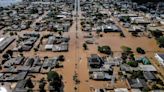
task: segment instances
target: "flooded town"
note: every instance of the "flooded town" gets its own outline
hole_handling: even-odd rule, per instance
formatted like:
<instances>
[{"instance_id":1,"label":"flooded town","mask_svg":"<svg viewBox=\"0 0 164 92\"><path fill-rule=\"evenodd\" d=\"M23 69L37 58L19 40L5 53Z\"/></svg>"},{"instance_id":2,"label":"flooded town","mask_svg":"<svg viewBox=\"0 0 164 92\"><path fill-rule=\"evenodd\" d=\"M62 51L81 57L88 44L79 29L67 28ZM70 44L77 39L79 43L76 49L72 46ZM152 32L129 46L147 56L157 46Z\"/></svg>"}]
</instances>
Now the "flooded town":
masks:
<instances>
[{"instance_id":1,"label":"flooded town","mask_svg":"<svg viewBox=\"0 0 164 92\"><path fill-rule=\"evenodd\" d=\"M164 0L83 0L0 0L0 92L164 92Z\"/></svg>"}]
</instances>

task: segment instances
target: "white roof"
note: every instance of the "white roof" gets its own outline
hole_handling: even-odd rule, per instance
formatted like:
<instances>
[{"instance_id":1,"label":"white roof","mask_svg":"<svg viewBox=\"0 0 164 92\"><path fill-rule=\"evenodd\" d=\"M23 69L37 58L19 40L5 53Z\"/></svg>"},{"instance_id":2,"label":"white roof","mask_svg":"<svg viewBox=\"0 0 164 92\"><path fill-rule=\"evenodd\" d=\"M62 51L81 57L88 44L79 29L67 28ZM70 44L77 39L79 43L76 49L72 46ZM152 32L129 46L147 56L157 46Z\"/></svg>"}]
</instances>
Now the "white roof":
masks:
<instances>
[{"instance_id":1,"label":"white roof","mask_svg":"<svg viewBox=\"0 0 164 92\"><path fill-rule=\"evenodd\" d=\"M141 92L141 90L139 89L131 89L131 92Z\"/></svg>"},{"instance_id":2,"label":"white roof","mask_svg":"<svg viewBox=\"0 0 164 92\"><path fill-rule=\"evenodd\" d=\"M114 88L114 92L129 92L127 88L116 88L115 90Z\"/></svg>"},{"instance_id":3,"label":"white roof","mask_svg":"<svg viewBox=\"0 0 164 92\"><path fill-rule=\"evenodd\" d=\"M7 92L7 89L4 87L0 87L0 92Z\"/></svg>"},{"instance_id":4,"label":"white roof","mask_svg":"<svg viewBox=\"0 0 164 92\"><path fill-rule=\"evenodd\" d=\"M45 45L45 49L52 49L53 45Z\"/></svg>"},{"instance_id":5,"label":"white roof","mask_svg":"<svg viewBox=\"0 0 164 92\"><path fill-rule=\"evenodd\" d=\"M0 37L0 42L5 39L4 38L3 36L1 39Z\"/></svg>"},{"instance_id":6,"label":"white roof","mask_svg":"<svg viewBox=\"0 0 164 92\"><path fill-rule=\"evenodd\" d=\"M139 67L140 67L142 71L157 71L155 67L152 65L139 65Z\"/></svg>"}]
</instances>

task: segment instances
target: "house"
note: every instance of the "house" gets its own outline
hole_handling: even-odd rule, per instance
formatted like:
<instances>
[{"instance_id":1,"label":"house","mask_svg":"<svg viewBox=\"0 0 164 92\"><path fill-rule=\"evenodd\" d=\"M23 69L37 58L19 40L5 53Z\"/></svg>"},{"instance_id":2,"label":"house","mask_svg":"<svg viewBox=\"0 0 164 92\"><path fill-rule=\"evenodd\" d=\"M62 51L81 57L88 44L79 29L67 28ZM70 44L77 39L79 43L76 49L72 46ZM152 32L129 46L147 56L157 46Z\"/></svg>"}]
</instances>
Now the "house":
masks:
<instances>
[{"instance_id":1,"label":"house","mask_svg":"<svg viewBox=\"0 0 164 92\"><path fill-rule=\"evenodd\" d=\"M95 89L95 91L93 92L108 92L104 89Z\"/></svg>"},{"instance_id":2,"label":"house","mask_svg":"<svg viewBox=\"0 0 164 92\"><path fill-rule=\"evenodd\" d=\"M118 57L106 57L105 60L105 64L109 64L109 65L113 66L117 65L115 66L120 65L121 62L122 64L122 59Z\"/></svg>"},{"instance_id":3,"label":"house","mask_svg":"<svg viewBox=\"0 0 164 92\"><path fill-rule=\"evenodd\" d=\"M129 84L131 87L132 88L146 88L147 86L146 81L144 79L140 79L139 78L135 79L127 79Z\"/></svg>"},{"instance_id":4,"label":"house","mask_svg":"<svg viewBox=\"0 0 164 92\"><path fill-rule=\"evenodd\" d=\"M141 71L145 71L156 72L157 71L156 68L152 65L139 65L139 67Z\"/></svg>"},{"instance_id":5,"label":"house","mask_svg":"<svg viewBox=\"0 0 164 92\"><path fill-rule=\"evenodd\" d=\"M164 32L164 27L162 26L148 26L147 29L151 31L155 31L158 30L162 32Z\"/></svg>"},{"instance_id":6,"label":"house","mask_svg":"<svg viewBox=\"0 0 164 92\"><path fill-rule=\"evenodd\" d=\"M145 19L144 17L130 17L131 23L136 24L147 24L145 25L150 24L150 21Z\"/></svg>"},{"instance_id":7,"label":"house","mask_svg":"<svg viewBox=\"0 0 164 92\"><path fill-rule=\"evenodd\" d=\"M52 50L53 46L54 45L47 44L46 46L45 44L45 49L48 50Z\"/></svg>"},{"instance_id":8,"label":"house","mask_svg":"<svg viewBox=\"0 0 164 92\"><path fill-rule=\"evenodd\" d=\"M21 56L19 56L15 58L14 64L17 65L21 64L24 60L25 58Z\"/></svg>"},{"instance_id":9,"label":"house","mask_svg":"<svg viewBox=\"0 0 164 92\"><path fill-rule=\"evenodd\" d=\"M129 72L127 71L132 71L131 67L130 66L126 64L122 64L121 66L120 64L120 70L122 71Z\"/></svg>"},{"instance_id":10,"label":"house","mask_svg":"<svg viewBox=\"0 0 164 92\"><path fill-rule=\"evenodd\" d=\"M143 92L139 89L131 89L131 92Z\"/></svg>"},{"instance_id":11,"label":"house","mask_svg":"<svg viewBox=\"0 0 164 92\"><path fill-rule=\"evenodd\" d=\"M26 86L27 82L27 80L22 80L18 82L17 83L15 89L14 88L13 92L27 92Z\"/></svg>"},{"instance_id":12,"label":"house","mask_svg":"<svg viewBox=\"0 0 164 92\"><path fill-rule=\"evenodd\" d=\"M155 57L160 64L164 67L164 54L162 53L157 53L156 52Z\"/></svg>"},{"instance_id":13,"label":"house","mask_svg":"<svg viewBox=\"0 0 164 92\"><path fill-rule=\"evenodd\" d=\"M137 14L128 13L126 14L119 14L118 17L137 17Z\"/></svg>"},{"instance_id":14,"label":"house","mask_svg":"<svg viewBox=\"0 0 164 92\"><path fill-rule=\"evenodd\" d=\"M106 26L102 26L103 33L104 32L121 32L121 29L114 25L104 25Z\"/></svg>"},{"instance_id":15,"label":"house","mask_svg":"<svg viewBox=\"0 0 164 92\"><path fill-rule=\"evenodd\" d=\"M97 68L102 66L103 61L99 56L95 54L91 54L91 57L89 58L88 59L89 66L93 68Z\"/></svg>"},{"instance_id":16,"label":"house","mask_svg":"<svg viewBox=\"0 0 164 92\"><path fill-rule=\"evenodd\" d=\"M24 65L26 66L30 66L31 68L32 64L33 66L34 60L33 58L28 58L25 63Z\"/></svg>"},{"instance_id":17,"label":"house","mask_svg":"<svg viewBox=\"0 0 164 92\"><path fill-rule=\"evenodd\" d=\"M143 75L146 80L156 80L156 77L154 73L149 71L145 71L144 70Z\"/></svg>"},{"instance_id":18,"label":"house","mask_svg":"<svg viewBox=\"0 0 164 92\"><path fill-rule=\"evenodd\" d=\"M66 18L68 16L64 15L57 15L57 18L60 18L58 19L62 18Z\"/></svg>"},{"instance_id":19,"label":"house","mask_svg":"<svg viewBox=\"0 0 164 92\"><path fill-rule=\"evenodd\" d=\"M14 37L4 37L0 38L0 52L3 52L15 39Z\"/></svg>"},{"instance_id":20,"label":"house","mask_svg":"<svg viewBox=\"0 0 164 92\"><path fill-rule=\"evenodd\" d=\"M153 91L149 91L152 92L163 92L164 90L151 90Z\"/></svg>"},{"instance_id":21,"label":"house","mask_svg":"<svg viewBox=\"0 0 164 92\"><path fill-rule=\"evenodd\" d=\"M116 88L115 90L114 88L114 92L129 92L127 88Z\"/></svg>"},{"instance_id":22,"label":"house","mask_svg":"<svg viewBox=\"0 0 164 92\"><path fill-rule=\"evenodd\" d=\"M45 59L43 65L42 66L44 69L51 68L55 67L58 63L58 59L59 58L55 57L50 59Z\"/></svg>"},{"instance_id":23,"label":"house","mask_svg":"<svg viewBox=\"0 0 164 92\"><path fill-rule=\"evenodd\" d=\"M98 72L109 72L113 73L113 69L111 67L107 68L103 67L101 68L89 68L89 73Z\"/></svg>"},{"instance_id":24,"label":"house","mask_svg":"<svg viewBox=\"0 0 164 92\"><path fill-rule=\"evenodd\" d=\"M48 40L47 44L52 45L50 44L54 44L55 38L56 40L55 36L50 36L48 39Z\"/></svg>"},{"instance_id":25,"label":"house","mask_svg":"<svg viewBox=\"0 0 164 92\"><path fill-rule=\"evenodd\" d=\"M34 65L34 67L37 66L41 66L41 64L42 66L41 61L39 56L35 56L34 59L33 67Z\"/></svg>"},{"instance_id":26,"label":"house","mask_svg":"<svg viewBox=\"0 0 164 92\"><path fill-rule=\"evenodd\" d=\"M15 58L12 58L9 60L5 62L3 66L6 68L7 68L13 65L18 65L22 63L24 59L24 57L19 56Z\"/></svg>"},{"instance_id":27,"label":"house","mask_svg":"<svg viewBox=\"0 0 164 92\"><path fill-rule=\"evenodd\" d=\"M16 68L17 67L11 66L9 67L2 72L7 73L17 73L18 72Z\"/></svg>"},{"instance_id":28,"label":"house","mask_svg":"<svg viewBox=\"0 0 164 92\"><path fill-rule=\"evenodd\" d=\"M18 51L30 51L33 46L21 45L23 46L18 47ZM13 50L16 49L15 47Z\"/></svg>"},{"instance_id":29,"label":"house","mask_svg":"<svg viewBox=\"0 0 164 92\"><path fill-rule=\"evenodd\" d=\"M23 40L17 47L12 50L17 51L30 51L33 46L39 37L41 35L37 33L27 33L23 34L23 37L21 38L24 38L24 42Z\"/></svg>"},{"instance_id":30,"label":"house","mask_svg":"<svg viewBox=\"0 0 164 92\"><path fill-rule=\"evenodd\" d=\"M132 28L133 29L128 31L130 32L141 32L145 31L145 27L140 25L133 25Z\"/></svg>"},{"instance_id":31,"label":"house","mask_svg":"<svg viewBox=\"0 0 164 92\"><path fill-rule=\"evenodd\" d=\"M68 51L68 43L64 43L57 45L53 45L52 50L53 51L55 52Z\"/></svg>"},{"instance_id":32,"label":"house","mask_svg":"<svg viewBox=\"0 0 164 92\"><path fill-rule=\"evenodd\" d=\"M22 71L20 72L25 71L29 71L30 67L31 66L20 66L16 68L18 72L19 70L19 72Z\"/></svg>"},{"instance_id":33,"label":"house","mask_svg":"<svg viewBox=\"0 0 164 92\"><path fill-rule=\"evenodd\" d=\"M39 73L41 69L41 66L34 66L30 68L29 71L31 73Z\"/></svg>"},{"instance_id":34,"label":"house","mask_svg":"<svg viewBox=\"0 0 164 92\"><path fill-rule=\"evenodd\" d=\"M14 79L18 81L20 80L24 80L26 77L28 73L27 71L25 72L21 72L16 75Z\"/></svg>"},{"instance_id":35,"label":"house","mask_svg":"<svg viewBox=\"0 0 164 92\"><path fill-rule=\"evenodd\" d=\"M107 74L109 73L99 72L94 72L91 74L91 78L95 80L111 80L112 79L112 75Z\"/></svg>"}]
</instances>

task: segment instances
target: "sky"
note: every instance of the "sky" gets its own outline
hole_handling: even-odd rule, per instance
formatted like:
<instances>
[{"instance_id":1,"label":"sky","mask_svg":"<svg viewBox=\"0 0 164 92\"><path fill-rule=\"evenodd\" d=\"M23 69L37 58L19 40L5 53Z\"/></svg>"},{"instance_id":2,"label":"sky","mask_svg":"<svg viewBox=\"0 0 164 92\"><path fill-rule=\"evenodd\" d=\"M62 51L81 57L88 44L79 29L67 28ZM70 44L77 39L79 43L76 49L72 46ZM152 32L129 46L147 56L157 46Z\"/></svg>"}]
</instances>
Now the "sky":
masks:
<instances>
[{"instance_id":1,"label":"sky","mask_svg":"<svg viewBox=\"0 0 164 92\"><path fill-rule=\"evenodd\" d=\"M3 7L7 6L11 4L13 4L17 2L20 2L22 0L0 0L0 6Z\"/></svg>"}]
</instances>

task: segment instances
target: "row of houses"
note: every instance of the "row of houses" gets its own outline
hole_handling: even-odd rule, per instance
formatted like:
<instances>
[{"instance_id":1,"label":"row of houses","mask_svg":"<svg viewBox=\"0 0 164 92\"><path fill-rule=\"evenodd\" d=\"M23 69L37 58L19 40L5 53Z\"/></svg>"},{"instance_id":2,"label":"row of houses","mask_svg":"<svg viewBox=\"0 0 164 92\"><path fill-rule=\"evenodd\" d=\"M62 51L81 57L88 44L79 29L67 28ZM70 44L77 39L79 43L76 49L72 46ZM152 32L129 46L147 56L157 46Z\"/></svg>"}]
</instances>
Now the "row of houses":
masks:
<instances>
[{"instance_id":1,"label":"row of houses","mask_svg":"<svg viewBox=\"0 0 164 92\"><path fill-rule=\"evenodd\" d=\"M55 52L68 51L69 46L69 42L68 44L70 38L67 36L49 36L47 43L45 46L45 50L50 50Z\"/></svg>"},{"instance_id":2,"label":"row of houses","mask_svg":"<svg viewBox=\"0 0 164 92\"><path fill-rule=\"evenodd\" d=\"M72 10L74 9L70 6L64 6L63 4L59 3L55 3L55 6L54 4L50 7L53 9L46 12L48 13L42 18L43 19L39 21L32 26L33 30L38 31L44 31L46 30L55 32L59 31L68 32L69 29L72 24L72 15L71 10ZM67 10L67 11L62 8L63 7L68 7ZM58 12L54 11L53 10L58 10Z\"/></svg>"},{"instance_id":3,"label":"row of houses","mask_svg":"<svg viewBox=\"0 0 164 92\"><path fill-rule=\"evenodd\" d=\"M3 82L16 82L22 80L24 80L29 73L31 74L36 73L34 74L39 73L47 73L52 69L56 67L59 63L58 57L48 58L44 58L43 60L38 56L36 56L32 58L31 57L27 58L22 56L18 56L14 58L12 58L4 63L2 66L2 69L0 75L0 81Z\"/></svg>"},{"instance_id":4,"label":"row of houses","mask_svg":"<svg viewBox=\"0 0 164 92\"><path fill-rule=\"evenodd\" d=\"M157 76L158 72L156 68L152 65L151 64L147 57L143 57L136 59L135 63L136 62L138 62L138 66L137 67L133 67L128 65L124 63L124 65L122 59L117 57L113 58L109 57L102 58L95 54L91 54L91 55L88 59L88 67L89 71L90 79L99 80L109 80L113 81L115 79L113 73L113 66L118 66L120 68L120 72L122 72L123 76L127 76L125 78L127 82L127 85L129 85L130 89L136 89L140 91L144 89L149 87L149 82L154 83L159 80L159 77ZM159 62L163 62L162 55L163 54L156 54L156 56L155 56ZM117 72L119 72L118 70Z\"/></svg>"},{"instance_id":5,"label":"row of houses","mask_svg":"<svg viewBox=\"0 0 164 92\"><path fill-rule=\"evenodd\" d=\"M110 59L108 58L104 59L95 54L91 54L91 57L88 58L88 66L90 77L91 79L98 80L112 80L114 79L113 70L113 66L118 66L122 61L122 59L116 57L114 58L110 58Z\"/></svg>"},{"instance_id":6,"label":"row of houses","mask_svg":"<svg viewBox=\"0 0 164 92\"><path fill-rule=\"evenodd\" d=\"M18 42L16 47L12 49L14 50L12 51L30 51L34 45L36 41L37 41L40 36L40 35L41 34L37 33L33 32L35 33L27 33L23 34L23 36L18 38L18 41L16 42Z\"/></svg>"},{"instance_id":7,"label":"row of houses","mask_svg":"<svg viewBox=\"0 0 164 92\"><path fill-rule=\"evenodd\" d=\"M86 2L82 2L83 7L82 8L83 12L84 11L82 14L82 19L83 19L81 23L82 27L82 30L87 32L94 31L107 32L121 32L122 30L117 26L116 25L110 17L108 12L104 12L103 9L104 9L103 4L105 3L100 2L96 2L96 3L93 1L84 1ZM93 2L94 4L94 5L92 4ZM99 4L100 3L102 4Z\"/></svg>"}]
</instances>

